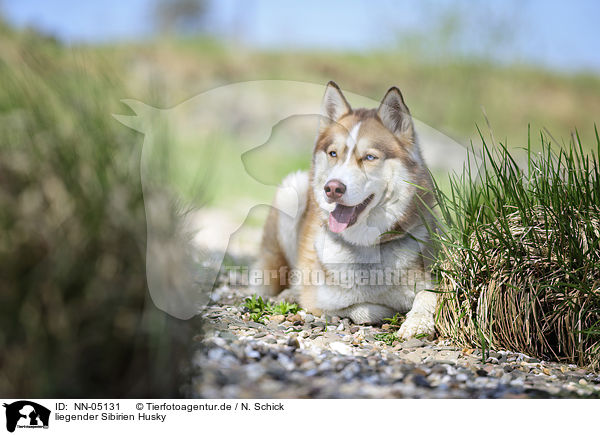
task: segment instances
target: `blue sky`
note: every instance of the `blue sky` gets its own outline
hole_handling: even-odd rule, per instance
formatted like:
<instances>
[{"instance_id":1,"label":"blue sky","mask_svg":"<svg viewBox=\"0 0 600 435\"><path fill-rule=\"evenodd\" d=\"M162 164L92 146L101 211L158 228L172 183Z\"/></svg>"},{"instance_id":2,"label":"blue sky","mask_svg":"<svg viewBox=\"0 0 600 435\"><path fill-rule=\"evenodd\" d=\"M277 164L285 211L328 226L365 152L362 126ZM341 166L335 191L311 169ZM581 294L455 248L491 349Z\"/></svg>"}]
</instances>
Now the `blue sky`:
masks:
<instances>
[{"instance_id":1,"label":"blue sky","mask_svg":"<svg viewBox=\"0 0 600 435\"><path fill-rule=\"evenodd\" d=\"M419 40L422 48L438 54L448 50L465 54L475 53L510 62L529 61L564 70L592 70L600 74L600 27L597 23L600 17L600 2L592 1L493 0L489 1L443 0L372 1L310 0L292 2L261 0L215 0L210 3L207 25L208 32L228 40L235 39L251 46L275 48L340 49L353 51L381 50ZM152 14L153 0L105 0L101 1L43 0L0 0L0 9L8 21L18 26L36 26L69 43L148 39L153 35ZM456 28L449 38L439 29Z\"/></svg>"}]
</instances>

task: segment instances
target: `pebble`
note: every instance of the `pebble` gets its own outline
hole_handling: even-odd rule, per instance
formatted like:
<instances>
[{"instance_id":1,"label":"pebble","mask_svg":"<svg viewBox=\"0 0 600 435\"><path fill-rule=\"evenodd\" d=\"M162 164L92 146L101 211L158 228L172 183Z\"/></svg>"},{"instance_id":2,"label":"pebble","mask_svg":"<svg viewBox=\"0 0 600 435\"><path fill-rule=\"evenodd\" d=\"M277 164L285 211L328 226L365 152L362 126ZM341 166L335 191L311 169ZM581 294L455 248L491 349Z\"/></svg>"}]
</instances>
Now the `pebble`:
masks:
<instances>
[{"instance_id":1,"label":"pebble","mask_svg":"<svg viewBox=\"0 0 600 435\"><path fill-rule=\"evenodd\" d=\"M298 348L300 347L300 343L296 335L290 335L288 339L287 345L292 347L294 348Z\"/></svg>"},{"instance_id":2,"label":"pebble","mask_svg":"<svg viewBox=\"0 0 600 435\"><path fill-rule=\"evenodd\" d=\"M295 314L290 316L289 317L288 315L287 320L293 323L296 322L301 322L302 320L302 318L300 314Z\"/></svg>"},{"instance_id":3,"label":"pebble","mask_svg":"<svg viewBox=\"0 0 600 435\"><path fill-rule=\"evenodd\" d=\"M223 287L217 290L218 301L206 309L204 333L194 335L194 352L190 360L190 372L199 374L182 388L188 397L213 399L266 398L501 398L529 397L533 398L556 397L566 398L587 397L600 398L600 375L575 366L548 362L527 355L501 350L493 350L486 354L486 361L482 364L479 349L461 349L444 340L430 342L414 338L389 346L374 338L376 334L395 331L394 327L355 325L346 318L319 316L300 311L296 314L268 316L266 325L251 321L239 306L247 294L243 290Z\"/></svg>"},{"instance_id":4,"label":"pebble","mask_svg":"<svg viewBox=\"0 0 600 435\"><path fill-rule=\"evenodd\" d=\"M287 318L283 315L279 314L280 315L274 315L270 317L270 320L273 322L277 323L281 323L285 321L286 319Z\"/></svg>"},{"instance_id":5,"label":"pebble","mask_svg":"<svg viewBox=\"0 0 600 435\"><path fill-rule=\"evenodd\" d=\"M332 350L339 353L343 355L348 355L352 354L352 348L345 344L341 342L334 342L329 345Z\"/></svg>"},{"instance_id":6,"label":"pebble","mask_svg":"<svg viewBox=\"0 0 600 435\"><path fill-rule=\"evenodd\" d=\"M402 348L407 349L418 348L423 346L426 344L421 340L416 338L412 338L402 343Z\"/></svg>"}]
</instances>

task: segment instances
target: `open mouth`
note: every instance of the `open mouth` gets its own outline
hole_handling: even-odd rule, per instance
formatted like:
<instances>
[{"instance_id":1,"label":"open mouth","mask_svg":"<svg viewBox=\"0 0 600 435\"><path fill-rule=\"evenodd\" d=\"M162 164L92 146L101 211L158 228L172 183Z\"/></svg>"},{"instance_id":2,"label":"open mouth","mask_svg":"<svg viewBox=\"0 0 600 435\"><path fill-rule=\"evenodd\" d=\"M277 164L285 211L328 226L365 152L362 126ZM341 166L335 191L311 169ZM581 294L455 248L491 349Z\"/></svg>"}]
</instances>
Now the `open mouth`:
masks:
<instances>
[{"instance_id":1,"label":"open mouth","mask_svg":"<svg viewBox=\"0 0 600 435\"><path fill-rule=\"evenodd\" d=\"M330 230L335 233L339 233L356 222L360 214L374 198L374 194L373 193L358 205L352 206L348 206L337 204L334 210L330 212L328 225Z\"/></svg>"}]
</instances>

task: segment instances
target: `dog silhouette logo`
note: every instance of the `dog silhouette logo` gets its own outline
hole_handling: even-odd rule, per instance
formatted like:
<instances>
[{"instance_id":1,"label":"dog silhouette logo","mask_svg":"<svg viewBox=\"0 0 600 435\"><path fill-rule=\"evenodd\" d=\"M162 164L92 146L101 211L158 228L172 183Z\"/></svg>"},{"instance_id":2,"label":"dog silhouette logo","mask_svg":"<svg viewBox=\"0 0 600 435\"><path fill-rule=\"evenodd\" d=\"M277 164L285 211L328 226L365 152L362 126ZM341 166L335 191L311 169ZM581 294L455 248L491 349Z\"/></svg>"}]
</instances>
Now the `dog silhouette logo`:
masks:
<instances>
[{"instance_id":1,"label":"dog silhouette logo","mask_svg":"<svg viewBox=\"0 0 600 435\"><path fill-rule=\"evenodd\" d=\"M300 156L305 156L308 164L315 144L315 135L323 118L320 106L324 90L323 84L281 80L260 80L230 84L207 90L171 108L157 108L132 99L121 100L132 111L128 114L113 114L114 118L126 126L145 135L140 157L140 172L147 226L146 249L146 274L149 293L155 306L177 319L190 319L210 303L210 291L216 284L230 245L252 213L260 207L273 207L271 200L276 194L285 199L275 204L283 219L289 222L303 212L298 190L293 186L280 186L280 179L274 175L278 166L299 169ZM450 171L461 171L466 162L475 173L477 166L469 159L464 146L412 117L420 141L423 157L432 168L438 167ZM187 198L198 192L197 182L205 176L210 182L210 190L224 203L231 203L236 211L230 221L212 220L205 221L194 220L194 212L187 214ZM378 107L380 101L346 91L344 95L357 107ZM180 176L172 177L163 175L168 155L175 162L180 162L185 173L199 176ZM324 238L322 245L322 262L336 263L337 246ZM183 205L179 219L171 220L167 213L169 202ZM366 228L375 238L378 227L367 222ZM233 194L241 190L252 193L246 200ZM376 252L368 261L375 264L380 262Z\"/></svg>"},{"instance_id":2,"label":"dog silhouette logo","mask_svg":"<svg viewBox=\"0 0 600 435\"><path fill-rule=\"evenodd\" d=\"M34 402L25 400L22 400L7 404L2 405L6 408L6 427L9 432L14 432L16 428L48 428L50 415L51 411L45 407Z\"/></svg>"}]
</instances>

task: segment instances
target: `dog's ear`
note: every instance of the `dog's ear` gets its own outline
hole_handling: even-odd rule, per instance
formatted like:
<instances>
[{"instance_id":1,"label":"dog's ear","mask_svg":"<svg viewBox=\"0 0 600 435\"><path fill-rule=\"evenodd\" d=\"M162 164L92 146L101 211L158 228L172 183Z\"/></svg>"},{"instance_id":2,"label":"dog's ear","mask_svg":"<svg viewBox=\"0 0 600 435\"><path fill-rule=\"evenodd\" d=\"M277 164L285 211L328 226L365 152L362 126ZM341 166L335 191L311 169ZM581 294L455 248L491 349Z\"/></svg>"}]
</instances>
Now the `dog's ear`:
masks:
<instances>
[{"instance_id":1,"label":"dog's ear","mask_svg":"<svg viewBox=\"0 0 600 435\"><path fill-rule=\"evenodd\" d=\"M340 118L352 111L351 107L347 101L338 85L335 82L331 81L327 84L321 107L321 114L324 119L323 120L324 124L329 124L333 122L337 122Z\"/></svg>"},{"instance_id":2,"label":"dog's ear","mask_svg":"<svg viewBox=\"0 0 600 435\"><path fill-rule=\"evenodd\" d=\"M414 142L414 128L410 112L404 101L403 97L400 91L397 87L392 87L387 92L382 100L377 112L377 114L384 126L390 130L395 135Z\"/></svg>"}]
</instances>

